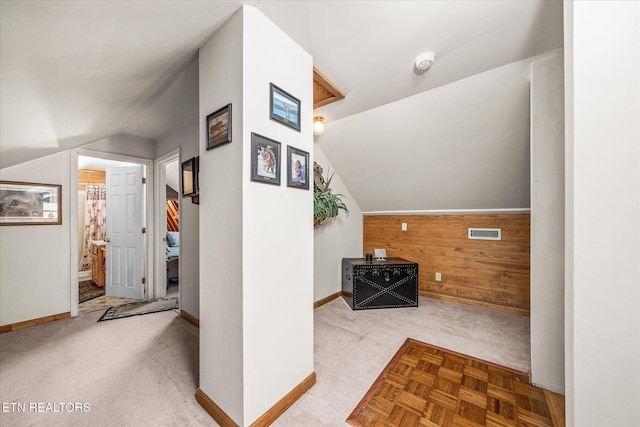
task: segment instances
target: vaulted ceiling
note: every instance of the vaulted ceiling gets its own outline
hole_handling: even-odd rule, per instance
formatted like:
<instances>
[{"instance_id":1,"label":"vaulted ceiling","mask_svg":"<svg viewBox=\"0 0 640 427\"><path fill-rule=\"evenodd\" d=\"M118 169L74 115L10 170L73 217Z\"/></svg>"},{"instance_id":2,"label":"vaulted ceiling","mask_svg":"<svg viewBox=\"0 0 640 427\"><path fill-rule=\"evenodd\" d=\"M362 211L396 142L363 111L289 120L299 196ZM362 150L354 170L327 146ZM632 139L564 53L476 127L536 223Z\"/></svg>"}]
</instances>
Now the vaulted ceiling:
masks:
<instances>
[{"instance_id":1,"label":"vaulted ceiling","mask_svg":"<svg viewBox=\"0 0 640 427\"><path fill-rule=\"evenodd\" d=\"M345 94L347 98L317 109L326 117L328 125L392 103L562 46L562 3L558 1L534 0L508 1L326 1L237 0L233 1L173 1L151 2L89 1L1 1L0 9L0 166L4 167L59 150L77 146L122 133L154 140L191 119L193 112L184 106L192 103L175 81L188 67L197 56L197 48L244 4L256 6L313 56L315 66ZM428 50L436 51L436 61L429 71L420 74L413 66L415 55ZM328 151L339 157L339 149L329 145ZM172 91L171 102L166 102L168 90Z\"/></svg>"}]
</instances>

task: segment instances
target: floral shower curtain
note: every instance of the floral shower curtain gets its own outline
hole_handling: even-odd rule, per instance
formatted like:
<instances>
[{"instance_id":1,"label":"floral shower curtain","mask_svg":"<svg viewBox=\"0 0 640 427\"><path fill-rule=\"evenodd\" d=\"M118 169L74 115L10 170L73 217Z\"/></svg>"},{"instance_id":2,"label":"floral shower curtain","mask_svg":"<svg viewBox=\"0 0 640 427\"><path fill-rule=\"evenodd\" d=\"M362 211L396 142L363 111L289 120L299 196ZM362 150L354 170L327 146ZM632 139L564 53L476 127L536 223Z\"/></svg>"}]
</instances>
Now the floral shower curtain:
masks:
<instances>
[{"instance_id":1,"label":"floral shower curtain","mask_svg":"<svg viewBox=\"0 0 640 427\"><path fill-rule=\"evenodd\" d=\"M93 185L89 184L86 187L86 199L84 237L82 265L81 271L87 271L91 269L91 262L89 240L104 240L106 236L106 185L102 184L97 184Z\"/></svg>"}]
</instances>

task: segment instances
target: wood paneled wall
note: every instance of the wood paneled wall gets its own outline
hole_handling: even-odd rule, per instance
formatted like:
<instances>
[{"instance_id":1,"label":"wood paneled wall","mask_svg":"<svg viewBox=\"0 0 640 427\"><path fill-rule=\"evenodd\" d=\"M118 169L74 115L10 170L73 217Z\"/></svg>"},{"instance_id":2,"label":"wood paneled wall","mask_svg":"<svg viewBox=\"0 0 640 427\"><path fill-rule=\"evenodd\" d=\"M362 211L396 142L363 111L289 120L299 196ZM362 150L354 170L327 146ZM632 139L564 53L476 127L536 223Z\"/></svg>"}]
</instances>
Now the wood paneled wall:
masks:
<instances>
[{"instance_id":1,"label":"wood paneled wall","mask_svg":"<svg viewBox=\"0 0 640 427\"><path fill-rule=\"evenodd\" d=\"M85 190L87 184L106 184L106 171L98 171L86 169L78 170L78 190Z\"/></svg>"},{"instance_id":2,"label":"wood paneled wall","mask_svg":"<svg viewBox=\"0 0 640 427\"><path fill-rule=\"evenodd\" d=\"M385 248L389 257L400 257L419 263L419 293L424 296L521 314L528 316L530 311L530 214L511 214L479 215L430 215L364 216L363 251L373 253L374 248ZM502 228L502 241L472 240L467 239L467 231L469 227L488 228ZM443 278L440 282L435 281L435 272L440 272ZM407 223L407 231L401 231L401 223Z\"/></svg>"}]
</instances>

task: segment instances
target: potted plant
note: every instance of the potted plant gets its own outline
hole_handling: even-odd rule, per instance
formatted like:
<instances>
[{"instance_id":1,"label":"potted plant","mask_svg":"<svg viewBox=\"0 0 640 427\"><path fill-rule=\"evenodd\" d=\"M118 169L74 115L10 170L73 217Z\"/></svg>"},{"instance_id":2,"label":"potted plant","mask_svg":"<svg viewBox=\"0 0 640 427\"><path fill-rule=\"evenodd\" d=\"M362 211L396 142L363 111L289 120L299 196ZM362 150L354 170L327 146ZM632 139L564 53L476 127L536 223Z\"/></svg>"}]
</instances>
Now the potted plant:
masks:
<instances>
[{"instance_id":1,"label":"potted plant","mask_svg":"<svg viewBox=\"0 0 640 427\"><path fill-rule=\"evenodd\" d=\"M341 209L348 217L349 210L343 201L344 195L334 193L329 187L333 174L325 180L322 176L323 168L314 161L314 226L319 226L323 224L329 219L337 217Z\"/></svg>"}]
</instances>

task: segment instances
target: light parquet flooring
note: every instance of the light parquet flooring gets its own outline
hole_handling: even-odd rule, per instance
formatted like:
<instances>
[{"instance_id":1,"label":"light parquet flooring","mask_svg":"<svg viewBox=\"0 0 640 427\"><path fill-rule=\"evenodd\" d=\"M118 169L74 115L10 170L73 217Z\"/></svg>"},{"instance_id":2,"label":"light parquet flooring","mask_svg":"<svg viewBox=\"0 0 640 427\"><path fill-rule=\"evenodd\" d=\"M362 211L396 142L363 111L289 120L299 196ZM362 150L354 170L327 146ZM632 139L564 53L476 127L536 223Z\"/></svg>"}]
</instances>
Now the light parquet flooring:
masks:
<instances>
[{"instance_id":1,"label":"light parquet flooring","mask_svg":"<svg viewBox=\"0 0 640 427\"><path fill-rule=\"evenodd\" d=\"M469 427L486 426L507 427L516 426L559 427L564 425L564 397L531 385L526 374L423 343L408 338L400 349L347 420L352 425L360 427L384 426L389 427L436 427L462 426Z\"/></svg>"},{"instance_id":2,"label":"light parquet flooring","mask_svg":"<svg viewBox=\"0 0 640 427\"><path fill-rule=\"evenodd\" d=\"M78 309L78 314L82 314L100 310L105 310L112 306L116 306L132 302L138 301L139 300L132 299L102 296L79 304Z\"/></svg>"}]
</instances>

